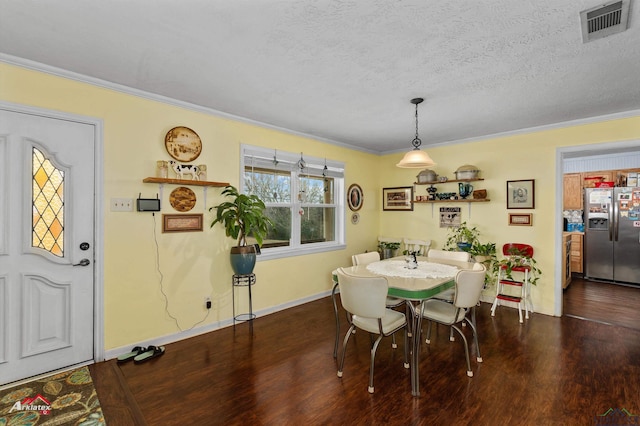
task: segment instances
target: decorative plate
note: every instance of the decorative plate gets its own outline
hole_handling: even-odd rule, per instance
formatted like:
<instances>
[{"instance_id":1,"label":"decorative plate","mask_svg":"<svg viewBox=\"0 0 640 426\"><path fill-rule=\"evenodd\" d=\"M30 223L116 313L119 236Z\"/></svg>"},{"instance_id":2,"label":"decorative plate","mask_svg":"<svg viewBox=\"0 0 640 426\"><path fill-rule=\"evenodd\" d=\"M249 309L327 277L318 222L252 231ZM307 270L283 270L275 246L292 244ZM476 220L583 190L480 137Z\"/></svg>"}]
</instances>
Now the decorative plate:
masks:
<instances>
[{"instance_id":1,"label":"decorative plate","mask_svg":"<svg viewBox=\"0 0 640 426\"><path fill-rule=\"evenodd\" d=\"M172 207L177 211L182 212L186 212L191 210L195 206L196 202L196 197L194 192L190 189L186 187L178 187L171 192L169 201Z\"/></svg>"},{"instance_id":2,"label":"decorative plate","mask_svg":"<svg viewBox=\"0 0 640 426\"><path fill-rule=\"evenodd\" d=\"M363 192L361 187L357 184L351 184L347 192L347 203L349 208L353 211L357 211L361 209L363 205Z\"/></svg>"},{"instance_id":3,"label":"decorative plate","mask_svg":"<svg viewBox=\"0 0 640 426\"><path fill-rule=\"evenodd\" d=\"M195 160L200 154L202 150L202 143L200 138L196 132L186 127L178 126L170 130L165 137L165 146L167 151L171 157L178 161L185 162L189 162Z\"/></svg>"},{"instance_id":4,"label":"decorative plate","mask_svg":"<svg viewBox=\"0 0 640 426\"><path fill-rule=\"evenodd\" d=\"M351 220L352 224L356 224L359 223L360 217L359 213L353 213L351 217Z\"/></svg>"}]
</instances>

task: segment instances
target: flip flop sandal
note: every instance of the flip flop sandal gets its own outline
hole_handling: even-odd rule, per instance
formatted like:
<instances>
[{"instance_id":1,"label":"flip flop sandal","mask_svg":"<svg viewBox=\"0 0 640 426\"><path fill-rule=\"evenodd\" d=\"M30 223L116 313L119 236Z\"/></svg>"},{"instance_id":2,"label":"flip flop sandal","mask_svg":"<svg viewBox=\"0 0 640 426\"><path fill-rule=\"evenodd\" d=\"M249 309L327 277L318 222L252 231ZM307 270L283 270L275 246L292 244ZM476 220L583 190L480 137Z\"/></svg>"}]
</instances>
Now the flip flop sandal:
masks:
<instances>
[{"instance_id":1,"label":"flip flop sandal","mask_svg":"<svg viewBox=\"0 0 640 426\"><path fill-rule=\"evenodd\" d=\"M164 354L165 350L164 346L149 346L146 351L134 357L134 363L141 363L160 356Z\"/></svg>"},{"instance_id":2,"label":"flip flop sandal","mask_svg":"<svg viewBox=\"0 0 640 426\"><path fill-rule=\"evenodd\" d=\"M131 360L138 355L147 351L147 349L143 347L138 346L134 346L131 351L125 354L123 354L117 357L117 362L120 363L126 362Z\"/></svg>"}]
</instances>

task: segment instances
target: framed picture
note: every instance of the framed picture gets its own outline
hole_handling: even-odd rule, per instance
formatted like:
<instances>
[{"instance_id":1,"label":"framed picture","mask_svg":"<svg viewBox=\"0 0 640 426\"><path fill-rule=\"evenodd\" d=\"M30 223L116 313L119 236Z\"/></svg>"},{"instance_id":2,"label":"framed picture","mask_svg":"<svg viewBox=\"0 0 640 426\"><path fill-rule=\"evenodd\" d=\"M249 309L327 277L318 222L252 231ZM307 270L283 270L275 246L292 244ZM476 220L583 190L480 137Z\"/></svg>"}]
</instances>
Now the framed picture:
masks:
<instances>
[{"instance_id":1,"label":"framed picture","mask_svg":"<svg viewBox=\"0 0 640 426\"><path fill-rule=\"evenodd\" d=\"M509 226L532 226L532 214L530 213L523 214L517 213L509 213Z\"/></svg>"},{"instance_id":2,"label":"framed picture","mask_svg":"<svg viewBox=\"0 0 640 426\"><path fill-rule=\"evenodd\" d=\"M535 209L535 191L534 180L517 180L515 181L507 181L507 209Z\"/></svg>"},{"instance_id":3,"label":"framed picture","mask_svg":"<svg viewBox=\"0 0 640 426\"><path fill-rule=\"evenodd\" d=\"M184 232L203 231L203 214L163 214L163 226L162 233L179 232Z\"/></svg>"},{"instance_id":4,"label":"framed picture","mask_svg":"<svg viewBox=\"0 0 640 426\"><path fill-rule=\"evenodd\" d=\"M388 211L396 210L403 211L413 211L413 186L409 187L383 188L383 210Z\"/></svg>"},{"instance_id":5,"label":"framed picture","mask_svg":"<svg viewBox=\"0 0 640 426\"><path fill-rule=\"evenodd\" d=\"M349 207L351 211L356 211L360 210L363 204L363 193L361 187L357 184L352 184L349 188L347 194L347 202Z\"/></svg>"}]
</instances>

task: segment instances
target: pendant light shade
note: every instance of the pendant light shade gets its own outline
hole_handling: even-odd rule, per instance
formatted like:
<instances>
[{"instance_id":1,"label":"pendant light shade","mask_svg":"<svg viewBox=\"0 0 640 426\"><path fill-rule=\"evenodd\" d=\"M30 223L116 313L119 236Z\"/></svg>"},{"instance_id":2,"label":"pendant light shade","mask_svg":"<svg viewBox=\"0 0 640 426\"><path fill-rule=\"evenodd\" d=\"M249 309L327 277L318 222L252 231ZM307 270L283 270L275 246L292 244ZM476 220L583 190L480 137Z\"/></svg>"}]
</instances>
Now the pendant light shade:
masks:
<instances>
[{"instance_id":1,"label":"pendant light shade","mask_svg":"<svg viewBox=\"0 0 640 426\"><path fill-rule=\"evenodd\" d=\"M435 165L435 163L426 152L425 152L417 148L413 150L406 153L400 162L396 164L397 167L404 168L425 168L430 167Z\"/></svg>"},{"instance_id":2,"label":"pendant light shade","mask_svg":"<svg viewBox=\"0 0 640 426\"><path fill-rule=\"evenodd\" d=\"M411 103L415 105L415 112L416 132L415 137L412 142L414 149L405 154L401 161L395 165L398 167L403 168L424 168L434 166L435 163L426 152L420 150L421 141L418 135L418 105L424 100L421 98L416 98L411 100Z\"/></svg>"}]
</instances>

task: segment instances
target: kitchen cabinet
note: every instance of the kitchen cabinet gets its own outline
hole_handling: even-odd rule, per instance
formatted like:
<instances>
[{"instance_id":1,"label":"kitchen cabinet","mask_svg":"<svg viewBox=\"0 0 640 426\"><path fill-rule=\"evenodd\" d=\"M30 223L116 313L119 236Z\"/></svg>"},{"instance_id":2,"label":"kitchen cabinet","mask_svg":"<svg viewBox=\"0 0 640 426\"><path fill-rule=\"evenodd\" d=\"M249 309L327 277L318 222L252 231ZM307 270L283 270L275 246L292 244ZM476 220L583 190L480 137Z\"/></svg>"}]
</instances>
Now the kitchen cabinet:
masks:
<instances>
[{"instance_id":1,"label":"kitchen cabinet","mask_svg":"<svg viewBox=\"0 0 640 426\"><path fill-rule=\"evenodd\" d=\"M591 188L596 187L596 183L603 182L614 182L615 170L610 170L607 171L582 172L583 188Z\"/></svg>"},{"instance_id":2,"label":"kitchen cabinet","mask_svg":"<svg viewBox=\"0 0 640 426\"><path fill-rule=\"evenodd\" d=\"M567 288L571 281L571 274L572 270L571 268L572 264L571 259L571 248L572 238L571 234L565 233L563 236L563 241L562 272L563 270L562 279L562 288L565 289Z\"/></svg>"},{"instance_id":3,"label":"kitchen cabinet","mask_svg":"<svg viewBox=\"0 0 640 426\"><path fill-rule=\"evenodd\" d=\"M583 206L582 185L582 178L581 173L569 173L564 175L563 186L563 210L582 210Z\"/></svg>"},{"instance_id":4,"label":"kitchen cabinet","mask_svg":"<svg viewBox=\"0 0 640 426\"><path fill-rule=\"evenodd\" d=\"M583 274L583 233L570 233L571 241L571 272Z\"/></svg>"}]
</instances>

